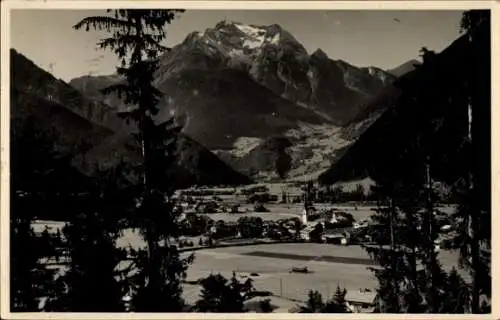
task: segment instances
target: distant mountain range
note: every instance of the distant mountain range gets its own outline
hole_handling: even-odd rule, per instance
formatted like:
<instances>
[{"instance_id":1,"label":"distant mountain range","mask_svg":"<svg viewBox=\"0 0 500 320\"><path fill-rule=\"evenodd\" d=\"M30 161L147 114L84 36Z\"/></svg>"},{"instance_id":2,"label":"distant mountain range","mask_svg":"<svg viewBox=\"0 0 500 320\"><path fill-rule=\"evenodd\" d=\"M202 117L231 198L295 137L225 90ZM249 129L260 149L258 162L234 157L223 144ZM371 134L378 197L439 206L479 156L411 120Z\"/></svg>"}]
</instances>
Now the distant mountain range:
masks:
<instances>
[{"instance_id":1,"label":"distant mountain range","mask_svg":"<svg viewBox=\"0 0 500 320\"><path fill-rule=\"evenodd\" d=\"M277 25L261 26L222 21L213 28L189 34L184 41L160 57L160 66L155 76L155 84L164 94L156 121L163 121L174 115L177 121L184 126L179 144L179 179L189 184L218 184L245 183L251 180L266 181L279 179L275 162L285 154L291 157L287 179L315 178L341 157L352 143L389 107L376 102L386 95L393 95L395 90L392 84L413 62L388 71L373 67L356 67L344 61L331 59L320 48L311 54L288 32ZM68 147L80 144L81 139L88 139L92 147L85 155L86 161L110 167L120 158L137 161L137 151L128 135L136 129L117 117L117 113L127 107L117 96L103 96L99 89L124 80L117 75L101 76L84 76L73 79L68 84L52 76L12 49L13 88L18 96L13 101L13 117L35 116L49 128L55 125L48 115L55 109L60 110L60 125L55 126L63 140L61 144ZM218 179L213 172L224 172L226 177ZM77 130L76 121L88 129ZM46 111L35 110L35 104ZM31 107L26 105L26 101L31 101Z\"/></svg>"}]
</instances>

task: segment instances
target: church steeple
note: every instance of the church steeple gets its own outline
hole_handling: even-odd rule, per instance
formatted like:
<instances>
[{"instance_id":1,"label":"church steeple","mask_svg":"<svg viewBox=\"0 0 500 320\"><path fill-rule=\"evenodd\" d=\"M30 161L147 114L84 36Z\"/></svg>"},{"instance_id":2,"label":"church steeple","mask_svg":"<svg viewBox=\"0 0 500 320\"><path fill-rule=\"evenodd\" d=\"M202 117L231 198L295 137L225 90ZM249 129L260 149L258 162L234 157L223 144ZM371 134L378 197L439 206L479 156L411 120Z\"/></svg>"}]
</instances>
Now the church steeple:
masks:
<instances>
[{"instance_id":1,"label":"church steeple","mask_svg":"<svg viewBox=\"0 0 500 320\"><path fill-rule=\"evenodd\" d=\"M304 209L301 216L301 221L303 225L307 225L308 219L307 221L307 217L308 213L307 208L304 208Z\"/></svg>"}]
</instances>

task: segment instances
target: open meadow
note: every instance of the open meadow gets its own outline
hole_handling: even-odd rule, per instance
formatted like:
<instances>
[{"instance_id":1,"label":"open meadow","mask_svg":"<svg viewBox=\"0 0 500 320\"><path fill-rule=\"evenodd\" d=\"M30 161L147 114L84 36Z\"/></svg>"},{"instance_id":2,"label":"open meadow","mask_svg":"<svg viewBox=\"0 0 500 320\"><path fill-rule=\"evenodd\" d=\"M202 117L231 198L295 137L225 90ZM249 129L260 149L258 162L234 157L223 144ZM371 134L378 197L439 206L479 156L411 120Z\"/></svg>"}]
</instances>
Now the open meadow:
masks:
<instances>
[{"instance_id":1,"label":"open meadow","mask_svg":"<svg viewBox=\"0 0 500 320\"><path fill-rule=\"evenodd\" d=\"M368 267L373 266L367 253L360 246L340 246L328 244L298 243L285 243L281 244L269 244L209 249L200 250L195 252L195 261L188 271L188 280L193 281L213 273L220 273L229 278L233 271L244 276L248 276L252 273L258 273L253 278L256 289L264 291L271 291L274 295L293 300L305 301L309 290L317 290L325 296L332 294L338 285L352 292L367 288L375 291L377 284L376 280ZM439 256L444 268L449 271L453 267L458 268L458 252L441 251ZM187 297L196 298L200 289L193 285L186 291ZM289 273L293 267L306 267L312 272L307 274Z\"/></svg>"}]
</instances>

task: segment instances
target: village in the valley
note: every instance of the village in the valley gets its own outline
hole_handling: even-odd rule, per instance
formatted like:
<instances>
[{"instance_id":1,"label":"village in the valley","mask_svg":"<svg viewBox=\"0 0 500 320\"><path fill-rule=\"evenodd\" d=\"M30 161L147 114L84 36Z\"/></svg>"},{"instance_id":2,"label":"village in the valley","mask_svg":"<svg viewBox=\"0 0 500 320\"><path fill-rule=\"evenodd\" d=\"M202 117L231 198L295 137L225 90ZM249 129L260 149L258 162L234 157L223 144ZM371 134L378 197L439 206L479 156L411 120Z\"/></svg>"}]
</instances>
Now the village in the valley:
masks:
<instances>
[{"instance_id":1,"label":"village in the valley","mask_svg":"<svg viewBox=\"0 0 500 320\"><path fill-rule=\"evenodd\" d=\"M177 191L174 197L183 235L177 241L178 248L185 253L196 252L195 262L190 267L184 285L184 293L187 301L196 301L200 292L199 280L213 273L221 273L229 278L234 271L241 281L251 277L258 292L254 300L267 296L276 307L275 312L297 312L300 304L306 301L310 288L315 288L325 296L331 296L338 286L347 289L346 300L349 309L353 312L373 312L376 293L376 282L368 268L375 265L360 245L390 244L390 239L373 239L372 235L377 226L370 218L377 206L375 201L370 201L370 180L355 184L351 183L336 186L339 203L331 203L326 190L313 183L266 184L237 187L193 188ZM446 249L454 234L453 220L449 215L453 210L453 206L442 206L435 211L441 234L435 246L446 269L456 268L457 254ZM123 229L123 236L118 242L119 246L142 247L144 243L136 229ZM34 228L42 232L48 224L53 232L64 224L48 221L37 221ZM247 303L252 306L252 298Z\"/></svg>"}]
</instances>

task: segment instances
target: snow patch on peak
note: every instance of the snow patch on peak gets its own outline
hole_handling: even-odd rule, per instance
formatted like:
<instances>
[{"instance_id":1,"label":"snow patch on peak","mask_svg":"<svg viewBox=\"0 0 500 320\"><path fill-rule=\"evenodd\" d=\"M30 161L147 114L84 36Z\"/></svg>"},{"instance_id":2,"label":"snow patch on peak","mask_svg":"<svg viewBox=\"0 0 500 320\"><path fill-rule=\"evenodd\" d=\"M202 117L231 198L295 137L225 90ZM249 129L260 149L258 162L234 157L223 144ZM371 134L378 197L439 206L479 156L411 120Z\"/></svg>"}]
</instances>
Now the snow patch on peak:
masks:
<instances>
[{"instance_id":1,"label":"snow patch on peak","mask_svg":"<svg viewBox=\"0 0 500 320\"><path fill-rule=\"evenodd\" d=\"M280 35L281 34L277 33L275 34L274 34L272 38L269 39L269 43L272 44L278 44L278 43L280 39Z\"/></svg>"},{"instance_id":2,"label":"snow patch on peak","mask_svg":"<svg viewBox=\"0 0 500 320\"><path fill-rule=\"evenodd\" d=\"M373 76L377 73L377 70L372 67L368 67L367 69L369 74Z\"/></svg>"},{"instance_id":3,"label":"snow patch on peak","mask_svg":"<svg viewBox=\"0 0 500 320\"><path fill-rule=\"evenodd\" d=\"M246 47L250 49L255 49L262 46L264 43L266 38L265 35L265 31L259 28L246 25L239 24L235 24L236 27L246 36L243 42L243 47Z\"/></svg>"},{"instance_id":4,"label":"snow patch on peak","mask_svg":"<svg viewBox=\"0 0 500 320\"><path fill-rule=\"evenodd\" d=\"M262 28L255 27L248 25L241 24L237 23L235 23L235 26L242 32L252 37L260 37L265 35L265 30L261 29Z\"/></svg>"},{"instance_id":5,"label":"snow patch on peak","mask_svg":"<svg viewBox=\"0 0 500 320\"><path fill-rule=\"evenodd\" d=\"M238 23L233 24L246 36L243 42L243 47L247 47L250 49L255 49L261 47L265 44L278 44L280 39L280 32L270 32L267 27L262 27L250 25L246 25Z\"/></svg>"},{"instance_id":6,"label":"snow patch on peak","mask_svg":"<svg viewBox=\"0 0 500 320\"><path fill-rule=\"evenodd\" d=\"M378 68L371 66L370 67L366 67L365 69L368 73L368 74L381 80L384 84L390 81L391 79L389 74Z\"/></svg>"},{"instance_id":7,"label":"snow patch on peak","mask_svg":"<svg viewBox=\"0 0 500 320\"><path fill-rule=\"evenodd\" d=\"M246 48L244 47L251 49L255 49L261 47L264 42L263 39L245 39L243 42L243 47Z\"/></svg>"}]
</instances>

